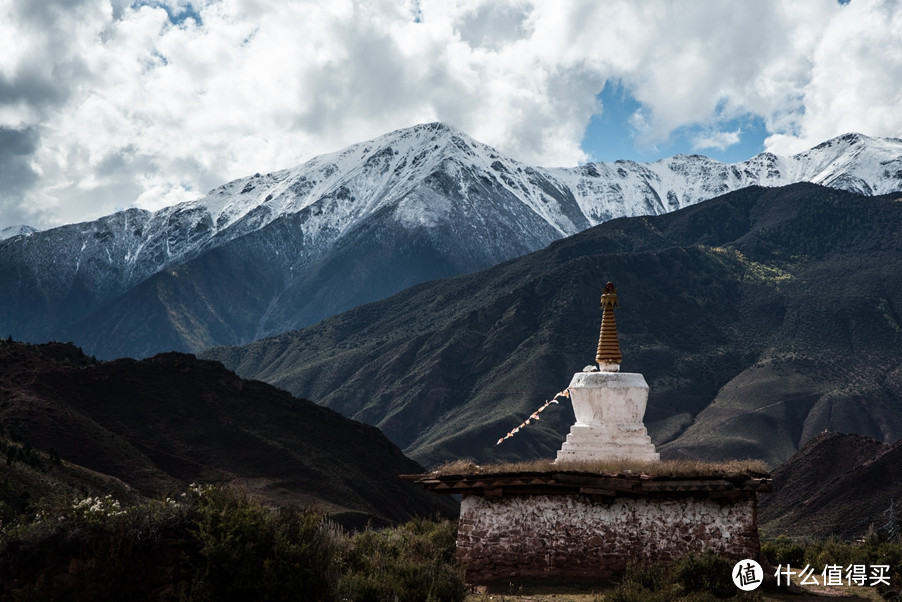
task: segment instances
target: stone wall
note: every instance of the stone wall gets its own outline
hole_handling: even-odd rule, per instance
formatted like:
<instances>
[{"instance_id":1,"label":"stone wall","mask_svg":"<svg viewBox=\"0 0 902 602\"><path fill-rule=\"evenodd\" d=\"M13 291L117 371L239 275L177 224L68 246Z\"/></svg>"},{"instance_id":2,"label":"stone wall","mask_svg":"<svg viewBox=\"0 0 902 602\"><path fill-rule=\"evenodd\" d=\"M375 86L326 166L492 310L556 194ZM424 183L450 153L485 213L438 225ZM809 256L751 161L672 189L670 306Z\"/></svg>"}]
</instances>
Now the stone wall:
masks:
<instances>
[{"instance_id":1,"label":"stone wall","mask_svg":"<svg viewBox=\"0 0 902 602\"><path fill-rule=\"evenodd\" d=\"M507 496L493 500L480 495L465 495L462 501L457 543L458 559L466 566L468 582L476 584L505 584L510 582L535 581L602 582L622 572L629 560L671 561L690 552L710 549L730 559L758 558L757 495L714 497L699 494L682 496L613 497L605 501L595 501L586 495L551 495Z\"/></svg>"}]
</instances>

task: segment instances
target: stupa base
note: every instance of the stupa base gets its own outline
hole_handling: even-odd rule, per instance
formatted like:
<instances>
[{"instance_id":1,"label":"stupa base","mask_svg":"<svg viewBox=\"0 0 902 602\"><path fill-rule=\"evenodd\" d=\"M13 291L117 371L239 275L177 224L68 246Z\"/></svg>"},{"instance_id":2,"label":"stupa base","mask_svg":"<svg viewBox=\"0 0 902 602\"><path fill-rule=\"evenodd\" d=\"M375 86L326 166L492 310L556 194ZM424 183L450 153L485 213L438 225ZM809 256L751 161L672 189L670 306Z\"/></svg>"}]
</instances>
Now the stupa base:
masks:
<instances>
[{"instance_id":1,"label":"stupa base","mask_svg":"<svg viewBox=\"0 0 902 602\"><path fill-rule=\"evenodd\" d=\"M647 462L660 460L660 454L656 452L644 426L624 425L613 426L609 425L585 425L577 423L572 426L570 433L557 454L555 462L594 461L605 461L609 460Z\"/></svg>"}]
</instances>

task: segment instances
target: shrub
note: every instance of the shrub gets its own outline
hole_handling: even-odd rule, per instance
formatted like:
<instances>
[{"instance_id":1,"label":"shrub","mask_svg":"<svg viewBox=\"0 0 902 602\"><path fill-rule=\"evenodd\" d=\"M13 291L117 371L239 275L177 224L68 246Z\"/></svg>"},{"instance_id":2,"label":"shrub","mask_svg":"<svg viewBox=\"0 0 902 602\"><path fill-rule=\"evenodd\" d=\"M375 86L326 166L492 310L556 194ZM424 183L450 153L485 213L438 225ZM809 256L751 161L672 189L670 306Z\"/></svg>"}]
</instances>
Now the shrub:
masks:
<instances>
[{"instance_id":1,"label":"shrub","mask_svg":"<svg viewBox=\"0 0 902 602\"><path fill-rule=\"evenodd\" d=\"M663 589L671 583L669 567L663 564L654 564L650 565L644 563L632 562L628 564L623 576L623 583L630 583L652 591Z\"/></svg>"},{"instance_id":2,"label":"shrub","mask_svg":"<svg viewBox=\"0 0 902 602\"><path fill-rule=\"evenodd\" d=\"M27 523L17 523L4 529L0 541L0 583L18 582L16 599L78 599L86 596L93 600L146 600L159 578L152 572L157 561L165 552L164 532L178 529L187 519L182 509L164 501L150 501L137 507L121 508L119 503L110 496L70 500L57 499L49 502ZM57 583L58 576L72 571L72 566L77 566L77 576L68 587Z\"/></svg>"},{"instance_id":3,"label":"shrub","mask_svg":"<svg viewBox=\"0 0 902 602\"><path fill-rule=\"evenodd\" d=\"M775 540L762 543L762 550L773 565L789 565L798 569L803 568L808 565L815 574L821 574L827 565L838 565L844 568L854 565L863 565L867 567L866 574L871 575L871 565L889 565L889 587L882 584L877 586L877 591L882 595L894 595L902 578L902 542L886 542L873 528L868 531L863 542L850 542L835 538L820 541L805 539L794 542L781 535Z\"/></svg>"},{"instance_id":4,"label":"shrub","mask_svg":"<svg viewBox=\"0 0 902 602\"><path fill-rule=\"evenodd\" d=\"M709 593L719 598L725 598L734 595L738 590L733 582L731 573L735 562L722 557L710 551L700 554L690 554L677 561L671 569L671 574L683 593Z\"/></svg>"},{"instance_id":5,"label":"shrub","mask_svg":"<svg viewBox=\"0 0 902 602\"><path fill-rule=\"evenodd\" d=\"M605 595L604 602L671 602L673 599L669 592L662 590L651 590L636 582L624 582L616 588Z\"/></svg>"},{"instance_id":6,"label":"shrub","mask_svg":"<svg viewBox=\"0 0 902 602\"><path fill-rule=\"evenodd\" d=\"M868 564L868 555L866 547L856 545L834 538L828 540L816 542L807 547L805 553L805 563L811 565L819 573L827 564L847 566L855 564Z\"/></svg>"},{"instance_id":7,"label":"shrub","mask_svg":"<svg viewBox=\"0 0 902 602\"><path fill-rule=\"evenodd\" d=\"M775 541L762 543L761 547L761 551L774 566L783 565L783 566L802 567L805 562L805 549L801 544L790 541L786 537L781 535Z\"/></svg>"},{"instance_id":8,"label":"shrub","mask_svg":"<svg viewBox=\"0 0 902 602\"><path fill-rule=\"evenodd\" d=\"M731 572L735 563L709 551L699 554L692 553L678 560L671 565L632 563L628 565L620 585L607 594L605 599L614 602L666 602L677 600L684 602L703 602L735 596L739 591L733 583ZM743 599L751 599L755 597L742 593Z\"/></svg>"},{"instance_id":9,"label":"shrub","mask_svg":"<svg viewBox=\"0 0 902 602\"><path fill-rule=\"evenodd\" d=\"M880 542L862 545L833 538L828 540L811 543L806 547L805 562L813 567L816 573L820 573L826 565L840 565L844 567L851 565L866 565L868 574L871 572L870 565L888 565L890 573L890 587L881 584L877 586L877 591L882 594L895 590L902 579L902 543Z\"/></svg>"},{"instance_id":10,"label":"shrub","mask_svg":"<svg viewBox=\"0 0 902 602\"><path fill-rule=\"evenodd\" d=\"M460 601L466 596L463 574L455 559L456 524L418 520L380 531L369 530L349 536L317 509L270 508L253 500L245 491L224 487L193 487L177 501L169 498L126 507L109 496L47 502L30 521L0 526L0 599L5 593L2 584L16 581L20 599L152 600L161 589L184 602L247 600L273 601L277 600L420 601ZM63 584L55 577L68 574L71 561L78 566L77 575Z\"/></svg>"},{"instance_id":11,"label":"shrub","mask_svg":"<svg viewBox=\"0 0 902 602\"><path fill-rule=\"evenodd\" d=\"M605 596L606 602L670 602L678 593L671 579L668 566L661 564L648 564L632 562L627 565L620 585Z\"/></svg>"},{"instance_id":12,"label":"shrub","mask_svg":"<svg viewBox=\"0 0 902 602\"><path fill-rule=\"evenodd\" d=\"M436 523L422 520L414 520L404 525L379 531L367 530L351 536L341 557L341 574L338 584L339 598L362 602L390 600L401 602L440 601L456 601L465 599L466 589L462 572L455 560L456 524L446 521Z\"/></svg>"},{"instance_id":13,"label":"shrub","mask_svg":"<svg viewBox=\"0 0 902 602\"><path fill-rule=\"evenodd\" d=\"M297 600L320 600L329 597L335 585L332 563L340 543L341 531L320 512L288 509L274 510L252 501L246 493L229 488L194 489L198 499L195 520L189 531L186 554L183 560L181 594L184 601Z\"/></svg>"}]
</instances>

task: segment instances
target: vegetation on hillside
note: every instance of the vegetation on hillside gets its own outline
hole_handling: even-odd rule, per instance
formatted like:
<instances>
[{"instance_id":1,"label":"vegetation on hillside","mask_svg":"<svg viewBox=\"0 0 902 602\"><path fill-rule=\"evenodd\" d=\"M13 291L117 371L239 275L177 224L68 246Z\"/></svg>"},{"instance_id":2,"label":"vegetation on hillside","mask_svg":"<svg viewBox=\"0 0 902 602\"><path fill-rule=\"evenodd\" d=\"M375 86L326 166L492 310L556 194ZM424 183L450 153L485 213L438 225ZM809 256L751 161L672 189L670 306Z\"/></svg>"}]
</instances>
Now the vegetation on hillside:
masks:
<instances>
[{"instance_id":1,"label":"vegetation on hillside","mask_svg":"<svg viewBox=\"0 0 902 602\"><path fill-rule=\"evenodd\" d=\"M348 534L316 509L273 508L257 502L244 491L228 488L194 486L179 496L153 500L134 506L123 506L111 496L53 500L34 515L3 525L0 535L0 600L50 599L223 601L264 600L394 600L405 602L462 600L465 595L463 576L455 561L455 523L416 520L394 527Z\"/></svg>"},{"instance_id":2,"label":"vegetation on hillside","mask_svg":"<svg viewBox=\"0 0 902 602\"><path fill-rule=\"evenodd\" d=\"M278 508L258 503L246 491L220 487L193 486L182 494L131 505L121 504L112 495L45 500L33 515L20 515L0 526L0 600L38 600L51 599L216 601L249 600L452 601L465 599L468 590L455 556L456 524L418 520L389 528L348 533L315 509ZM710 552L688 555L669 565L632 562L616 584L606 586L596 598L607 602L708 601L719 599L762 600L760 592L738 593L731 580L732 561ZM889 565L889 586L876 589L886 596L897 595L902 576L902 544L895 530L872 529L865 541L768 539L762 546L763 553L774 566L787 564L799 569L809 564L816 576L828 565Z\"/></svg>"},{"instance_id":3,"label":"vegetation on hillside","mask_svg":"<svg viewBox=\"0 0 902 602\"><path fill-rule=\"evenodd\" d=\"M892 528L871 526L866 536L861 540L853 542L836 537L818 539L813 537L789 538L781 534L775 538L763 537L762 552L774 567L792 567L798 570L798 574L821 576L831 567L838 567L842 575L841 582L848 584L854 573L849 570L853 567L865 567L857 574L867 576L863 583L870 585L874 574L879 574L886 578L876 585L876 590L887 600L902 600L902 537L898 530L900 526L897 522ZM876 572L873 567L887 567Z\"/></svg>"}]
</instances>

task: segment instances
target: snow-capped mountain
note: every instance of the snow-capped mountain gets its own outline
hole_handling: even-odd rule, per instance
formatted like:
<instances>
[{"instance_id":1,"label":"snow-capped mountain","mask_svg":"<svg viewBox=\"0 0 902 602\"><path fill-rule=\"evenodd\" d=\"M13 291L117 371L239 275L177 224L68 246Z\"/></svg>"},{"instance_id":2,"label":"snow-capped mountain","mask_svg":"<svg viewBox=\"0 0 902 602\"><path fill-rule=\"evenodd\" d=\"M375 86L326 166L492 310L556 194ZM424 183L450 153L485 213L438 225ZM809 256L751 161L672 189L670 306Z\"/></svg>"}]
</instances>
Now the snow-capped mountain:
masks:
<instances>
[{"instance_id":1,"label":"snow-capped mountain","mask_svg":"<svg viewBox=\"0 0 902 602\"><path fill-rule=\"evenodd\" d=\"M801 182L809 182L867 195L878 195L902 190L902 140L869 137L858 134L848 134L823 143L808 151L788 157L780 157L770 153L762 153L742 163L726 164L700 155L681 155L647 164L625 161L609 163L592 163L573 169L544 170L556 183L572 192L588 221L594 225L616 217L666 213L725 193L752 185L775 187Z\"/></svg>"},{"instance_id":2,"label":"snow-capped mountain","mask_svg":"<svg viewBox=\"0 0 902 602\"><path fill-rule=\"evenodd\" d=\"M17 236L31 233L36 231L35 228L25 225L16 225L3 228L0 228L0 241Z\"/></svg>"},{"instance_id":3,"label":"snow-capped mountain","mask_svg":"<svg viewBox=\"0 0 902 602\"><path fill-rule=\"evenodd\" d=\"M197 350L211 345L241 343L311 323L426 280L468 272L519 256L614 217L666 213L753 183L772 187L804 180L871 195L902 190L902 141L847 134L791 158L761 154L744 163L728 165L698 155L680 156L647 164L631 162L593 163L570 169L546 169L522 164L444 124L433 123L400 130L311 160L295 168L236 180L211 191L203 198L152 212L130 209L94 221L12 236L0 242L0 331L25 340L72 339L99 356L144 355L168 349Z\"/></svg>"}]
</instances>

